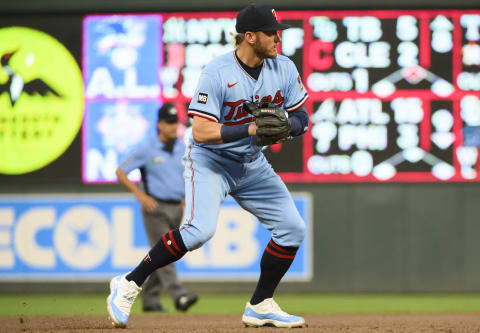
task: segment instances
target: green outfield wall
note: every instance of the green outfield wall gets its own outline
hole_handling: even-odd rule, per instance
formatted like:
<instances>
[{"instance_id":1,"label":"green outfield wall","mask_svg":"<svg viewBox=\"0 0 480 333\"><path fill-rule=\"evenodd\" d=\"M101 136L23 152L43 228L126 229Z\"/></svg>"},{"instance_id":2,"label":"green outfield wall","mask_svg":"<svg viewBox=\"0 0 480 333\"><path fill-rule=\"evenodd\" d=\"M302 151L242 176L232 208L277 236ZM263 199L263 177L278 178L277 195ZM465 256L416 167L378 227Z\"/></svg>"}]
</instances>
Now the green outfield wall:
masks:
<instances>
[{"instance_id":1,"label":"green outfield wall","mask_svg":"<svg viewBox=\"0 0 480 333\"><path fill-rule=\"evenodd\" d=\"M315 277L311 287L323 291L340 291L443 292L467 292L480 290L480 261L478 257L480 246L478 239L480 232L479 213L480 187L476 184L373 184L353 185L321 184L315 185L292 185L291 189L311 191L314 199L314 229Z\"/></svg>"}]
</instances>

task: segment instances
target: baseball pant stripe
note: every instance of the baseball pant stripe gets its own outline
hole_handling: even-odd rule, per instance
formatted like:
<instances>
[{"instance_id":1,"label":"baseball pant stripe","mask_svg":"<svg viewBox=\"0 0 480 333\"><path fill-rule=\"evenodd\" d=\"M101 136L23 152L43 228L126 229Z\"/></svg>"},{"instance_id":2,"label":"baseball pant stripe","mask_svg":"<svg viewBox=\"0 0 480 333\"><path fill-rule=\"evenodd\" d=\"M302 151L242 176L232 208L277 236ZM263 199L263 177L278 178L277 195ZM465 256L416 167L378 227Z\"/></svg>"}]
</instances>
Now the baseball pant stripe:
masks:
<instances>
[{"instance_id":1,"label":"baseball pant stripe","mask_svg":"<svg viewBox=\"0 0 480 333\"><path fill-rule=\"evenodd\" d=\"M191 216L187 224L191 224L192 220L193 221L194 216L194 212L195 194L194 176L193 161L191 157L192 146L190 143L189 148L189 150L188 157L191 163L190 168L192 172L191 180L192 186L192 201Z\"/></svg>"}]
</instances>

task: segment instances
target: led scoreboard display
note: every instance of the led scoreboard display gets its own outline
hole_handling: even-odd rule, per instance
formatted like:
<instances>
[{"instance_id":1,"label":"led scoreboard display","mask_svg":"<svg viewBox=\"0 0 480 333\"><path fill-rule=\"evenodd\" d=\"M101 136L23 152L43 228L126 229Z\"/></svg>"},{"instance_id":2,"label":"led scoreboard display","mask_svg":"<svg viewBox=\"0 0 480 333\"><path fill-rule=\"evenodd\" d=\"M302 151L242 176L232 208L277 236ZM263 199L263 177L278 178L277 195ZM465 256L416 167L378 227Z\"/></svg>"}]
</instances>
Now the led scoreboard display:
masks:
<instances>
[{"instance_id":1,"label":"led scoreboard display","mask_svg":"<svg viewBox=\"0 0 480 333\"><path fill-rule=\"evenodd\" d=\"M480 124L480 55L480 12L443 11L373 11L369 12L341 12L310 16L304 27L303 79L310 92L311 136L304 139L304 177L310 181L452 181L479 180L476 129Z\"/></svg>"},{"instance_id":2,"label":"led scoreboard display","mask_svg":"<svg viewBox=\"0 0 480 333\"><path fill-rule=\"evenodd\" d=\"M280 21L293 27L283 32L279 51L295 62L310 96L306 104L311 120L309 133L286 144L274 145L265 150L265 155L286 182L405 182L480 181L478 147L480 143L480 10L377 10L368 11L278 11ZM202 69L215 56L233 50L230 32L234 32L235 13L231 12L205 13L165 13L142 15L88 16L84 22L84 75L86 94L86 119L84 123L83 176L85 182L113 182L115 163L128 148L152 131L147 125L154 117L154 109L165 102L174 102L183 113L184 129L189 126L185 113ZM112 135L112 128L122 128L122 135Z\"/></svg>"}]
</instances>

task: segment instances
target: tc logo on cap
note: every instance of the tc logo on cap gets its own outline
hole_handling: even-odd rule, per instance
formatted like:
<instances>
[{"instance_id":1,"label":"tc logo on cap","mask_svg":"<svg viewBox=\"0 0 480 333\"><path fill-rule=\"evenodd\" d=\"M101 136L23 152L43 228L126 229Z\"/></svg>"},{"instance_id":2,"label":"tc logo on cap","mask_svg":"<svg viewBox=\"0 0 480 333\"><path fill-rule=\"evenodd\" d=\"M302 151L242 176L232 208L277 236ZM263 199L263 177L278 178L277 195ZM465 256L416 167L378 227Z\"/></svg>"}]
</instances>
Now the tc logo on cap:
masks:
<instances>
[{"instance_id":1,"label":"tc logo on cap","mask_svg":"<svg viewBox=\"0 0 480 333\"><path fill-rule=\"evenodd\" d=\"M237 15L237 21L235 27L238 33L254 32L261 31L275 31L282 30L290 28L290 25L278 23L276 11L269 5L255 5L253 4L242 9Z\"/></svg>"},{"instance_id":2,"label":"tc logo on cap","mask_svg":"<svg viewBox=\"0 0 480 333\"><path fill-rule=\"evenodd\" d=\"M278 21L278 18L276 13L274 9L272 9L272 14L277 21Z\"/></svg>"}]
</instances>

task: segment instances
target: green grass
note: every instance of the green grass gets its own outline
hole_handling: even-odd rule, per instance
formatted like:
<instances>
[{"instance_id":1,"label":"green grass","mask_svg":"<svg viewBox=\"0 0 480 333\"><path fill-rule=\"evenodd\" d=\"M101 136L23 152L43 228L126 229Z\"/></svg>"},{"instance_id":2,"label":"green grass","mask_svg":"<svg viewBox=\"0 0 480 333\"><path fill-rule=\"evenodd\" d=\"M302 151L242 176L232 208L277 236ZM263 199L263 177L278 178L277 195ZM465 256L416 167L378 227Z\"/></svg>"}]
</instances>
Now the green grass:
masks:
<instances>
[{"instance_id":1,"label":"green grass","mask_svg":"<svg viewBox=\"0 0 480 333\"><path fill-rule=\"evenodd\" d=\"M305 314L373 313L434 313L457 312L480 312L480 295L476 294L466 295L453 295L449 294L435 295L428 295L364 294L359 295L303 294L296 295L290 294L285 294L274 297L284 310L294 313ZM62 315L106 315L105 299L106 295L4 295L0 295L0 316ZM243 312L245 302L250 298L247 294L224 295L202 294L197 305L193 306L189 313L206 314L239 314ZM170 298L164 296L163 303L172 313L174 308ZM141 313L141 301L139 298L134 305L132 313Z\"/></svg>"}]
</instances>

